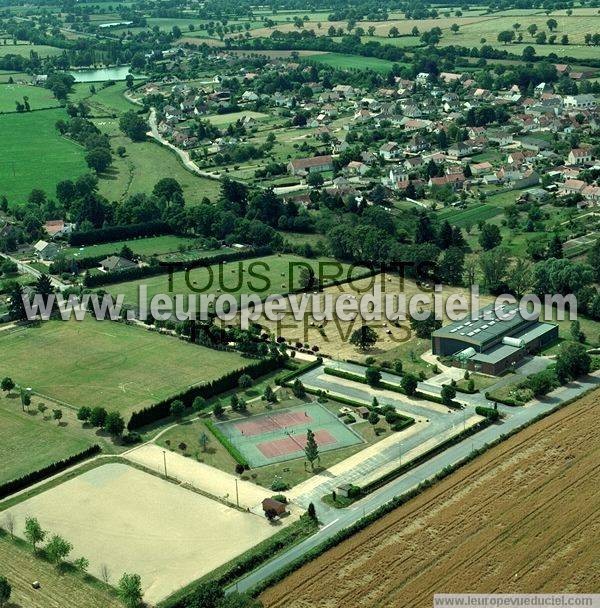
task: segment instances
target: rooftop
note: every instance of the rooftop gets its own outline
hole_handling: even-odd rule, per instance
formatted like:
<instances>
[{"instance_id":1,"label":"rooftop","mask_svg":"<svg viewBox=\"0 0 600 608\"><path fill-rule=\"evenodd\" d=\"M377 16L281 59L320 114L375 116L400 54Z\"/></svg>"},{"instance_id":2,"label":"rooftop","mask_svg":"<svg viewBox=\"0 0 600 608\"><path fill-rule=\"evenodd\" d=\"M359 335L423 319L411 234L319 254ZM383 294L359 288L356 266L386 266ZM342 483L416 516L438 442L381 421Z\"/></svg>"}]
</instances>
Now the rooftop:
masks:
<instances>
[{"instance_id":1,"label":"rooftop","mask_svg":"<svg viewBox=\"0 0 600 608\"><path fill-rule=\"evenodd\" d=\"M463 320L453 322L433 332L432 337L437 337L457 340L468 343L480 348L497 338L512 334L521 326L525 327L534 321L524 319L516 305L506 305L496 308L492 304L481 309L475 313L476 319L471 315L465 316Z\"/></svg>"}]
</instances>

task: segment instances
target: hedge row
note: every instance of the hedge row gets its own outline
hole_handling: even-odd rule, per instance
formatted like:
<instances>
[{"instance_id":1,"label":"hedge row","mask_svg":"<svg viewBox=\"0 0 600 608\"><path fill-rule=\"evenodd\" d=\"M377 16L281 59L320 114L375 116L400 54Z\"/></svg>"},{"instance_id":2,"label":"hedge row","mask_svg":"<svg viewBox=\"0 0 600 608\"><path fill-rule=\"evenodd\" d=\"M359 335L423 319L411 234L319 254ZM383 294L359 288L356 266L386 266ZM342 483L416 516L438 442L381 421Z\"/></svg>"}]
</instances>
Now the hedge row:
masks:
<instances>
[{"instance_id":1,"label":"hedge row","mask_svg":"<svg viewBox=\"0 0 600 608\"><path fill-rule=\"evenodd\" d=\"M242 249L236 251L223 253L211 256L201 255L194 259L182 261L162 261L163 273L172 269L173 271L190 269L200 267L204 267L225 262L242 260L251 258L267 256L273 254L273 249L268 246Z\"/></svg>"},{"instance_id":2,"label":"hedge row","mask_svg":"<svg viewBox=\"0 0 600 608\"><path fill-rule=\"evenodd\" d=\"M133 430L157 421L170 415L170 407L173 400L181 400L187 408L191 407L195 398L199 397L209 399L220 393L236 388L240 376L244 374L250 375L254 379L281 367L281 358L267 358L255 362L247 366L228 373L206 384L190 387L182 392L141 410L132 413L128 426L128 430Z\"/></svg>"},{"instance_id":3,"label":"hedge row","mask_svg":"<svg viewBox=\"0 0 600 608\"><path fill-rule=\"evenodd\" d=\"M319 389L305 388L305 392L319 396L323 395L328 399L347 405L354 407L370 407L364 403L339 395L332 395ZM414 418L399 414L397 415L403 419L390 427L395 431L403 430L415 423Z\"/></svg>"},{"instance_id":4,"label":"hedge row","mask_svg":"<svg viewBox=\"0 0 600 608\"><path fill-rule=\"evenodd\" d=\"M80 452L60 461L55 462L48 466L33 472L27 474L19 478L4 483L0 485L0 500L27 487L63 471L75 464L101 452L100 446L94 443L94 445Z\"/></svg>"},{"instance_id":5,"label":"hedge row","mask_svg":"<svg viewBox=\"0 0 600 608\"><path fill-rule=\"evenodd\" d=\"M172 230L168 223L161 221L152 221L148 222L128 225L120 225L82 232L73 232L69 237L69 243L73 246L90 245L114 241L127 240L132 238L158 236L172 233Z\"/></svg>"},{"instance_id":6,"label":"hedge row","mask_svg":"<svg viewBox=\"0 0 600 608\"><path fill-rule=\"evenodd\" d=\"M318 367L322 364L322 360L320 357L315 360L305 365L291 371L277 378L276 383L281 386L285 386L298 377Z\"/></svg>"},{"instance_id":7,"label":"hedge row","mask_svg":"<svg viewBox=\"0 0 600 608\"><path fill-rule=\"evenodd\" d=\"M461 442L466 438L471 436L490 425L491 421L487 419L479 422L475 425L456 435L445 440L440 444L422 453L416 458L411 461L399 466L385 475L360 488L365 496L369 494L403 474L436 455Z\"/></svg>"},{"instance_id":8,"label":"hedge row","mask_svg":"<svg viewBox=\"0 0 600 608\"><path fill-rule=\"evenodd\" d=\"M239 451L220 430L216 426L212 420L204 420L205 424L218 441L222 444L233 459L245 468L249 468L249 464Z\"/></svg>"},{"instance_id":9,"label":"hedge row","mask_svg":"<svg viewBox=\"0 0 600 608\"><path fill-rule=\"evenodd\" d=\"M160 265L149 265L151 266L134 267L112 272L96 274L94 275L86 274L83 282L85 287L97 287L105 285L135 280L165 274L165 268Z\"/></svg>"},{"instance_id":10,"label":"hedge row","mask_svg":"<svg viewBox=\"0 0 600 608\"><path fill-rule=\"evenodd\" d=\"M325 373L331 375L365 384L369 384L368 383L365 377L360 375L335 368L325 367L324 370ZM440 397L419 391L415 391L414 396L425 400L444 405L448 405ZM400 386L381 380L378 382L377 387L392 391L401 394L406 395L405 390Z\"/></svg>"},{"instance_id":11,"label":"hedge row","mask_svg":"<svg viewBox=\"0 0 600 608\"><path fill-rule=\"evenodd\" d=\"M492 421L497 421L500 417L500 413L497 409L488 407L480 406L476 406L475 410L477 414L483 416L488 419Z\"/></svg>"}]
</instances>

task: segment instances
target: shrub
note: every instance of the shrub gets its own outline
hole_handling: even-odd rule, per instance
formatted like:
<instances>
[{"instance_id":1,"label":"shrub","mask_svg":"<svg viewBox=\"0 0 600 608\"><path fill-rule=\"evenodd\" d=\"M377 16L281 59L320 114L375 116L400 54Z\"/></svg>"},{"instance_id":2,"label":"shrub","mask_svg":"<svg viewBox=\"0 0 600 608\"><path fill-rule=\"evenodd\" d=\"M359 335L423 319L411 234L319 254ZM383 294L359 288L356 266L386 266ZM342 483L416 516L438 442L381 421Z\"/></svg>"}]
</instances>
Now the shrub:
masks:
<instances>
[{"instance_id":1,"label":"shrub","mask_svg":"<svg viewBox=\"0 0 600 608\"><path fill-rule=\"evenodd\" d=\"M275 480L271 485L271 490L278 492L289 490L289 484L281 480Z\"/></svg>"}]
</instances>

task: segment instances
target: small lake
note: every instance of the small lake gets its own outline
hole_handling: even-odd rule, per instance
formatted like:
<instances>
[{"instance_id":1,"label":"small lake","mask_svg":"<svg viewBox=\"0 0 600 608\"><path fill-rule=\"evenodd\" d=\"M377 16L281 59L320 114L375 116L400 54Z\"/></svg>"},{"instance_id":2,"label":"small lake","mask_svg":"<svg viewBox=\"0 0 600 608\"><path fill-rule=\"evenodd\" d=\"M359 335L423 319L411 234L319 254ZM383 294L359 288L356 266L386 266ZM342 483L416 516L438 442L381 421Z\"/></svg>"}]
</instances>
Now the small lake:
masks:
<instances>
[{"instance_id":1,"label":"small lake","mask_svg":"<svg viewBox=\"0 0 600 608\"><path fill-rule=\"evenodd\" d=\"M86 69L69 71L68 73L74 77L76 82L101 82L110 80L119 81L124 81L126 77L130 72L130 66L121 66L119 67L114 67L98 69Z\"/></svg>"}]
</instances>

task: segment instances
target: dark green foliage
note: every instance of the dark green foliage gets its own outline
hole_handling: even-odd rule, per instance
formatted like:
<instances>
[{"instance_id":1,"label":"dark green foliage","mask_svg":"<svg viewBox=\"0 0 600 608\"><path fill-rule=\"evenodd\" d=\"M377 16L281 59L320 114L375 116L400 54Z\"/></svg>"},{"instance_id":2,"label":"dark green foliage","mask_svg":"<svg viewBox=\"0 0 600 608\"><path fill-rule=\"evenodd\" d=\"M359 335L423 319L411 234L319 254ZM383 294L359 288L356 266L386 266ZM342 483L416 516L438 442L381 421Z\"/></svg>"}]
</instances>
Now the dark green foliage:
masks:
<instances>
[{"instance_id":1,"label":"dark green foliage","mask_svg":"<svg viewBox=\"0 0 600 608\"><path fill-rule=\"evenodd\" d=\"M94 445L74 455L43 468L25 475L17 479L6 482L0 486L0 500L33 484L43 480L67 469L73 465L101 452L101 448L97 445Z\"/></svg>"}]
</instances>

